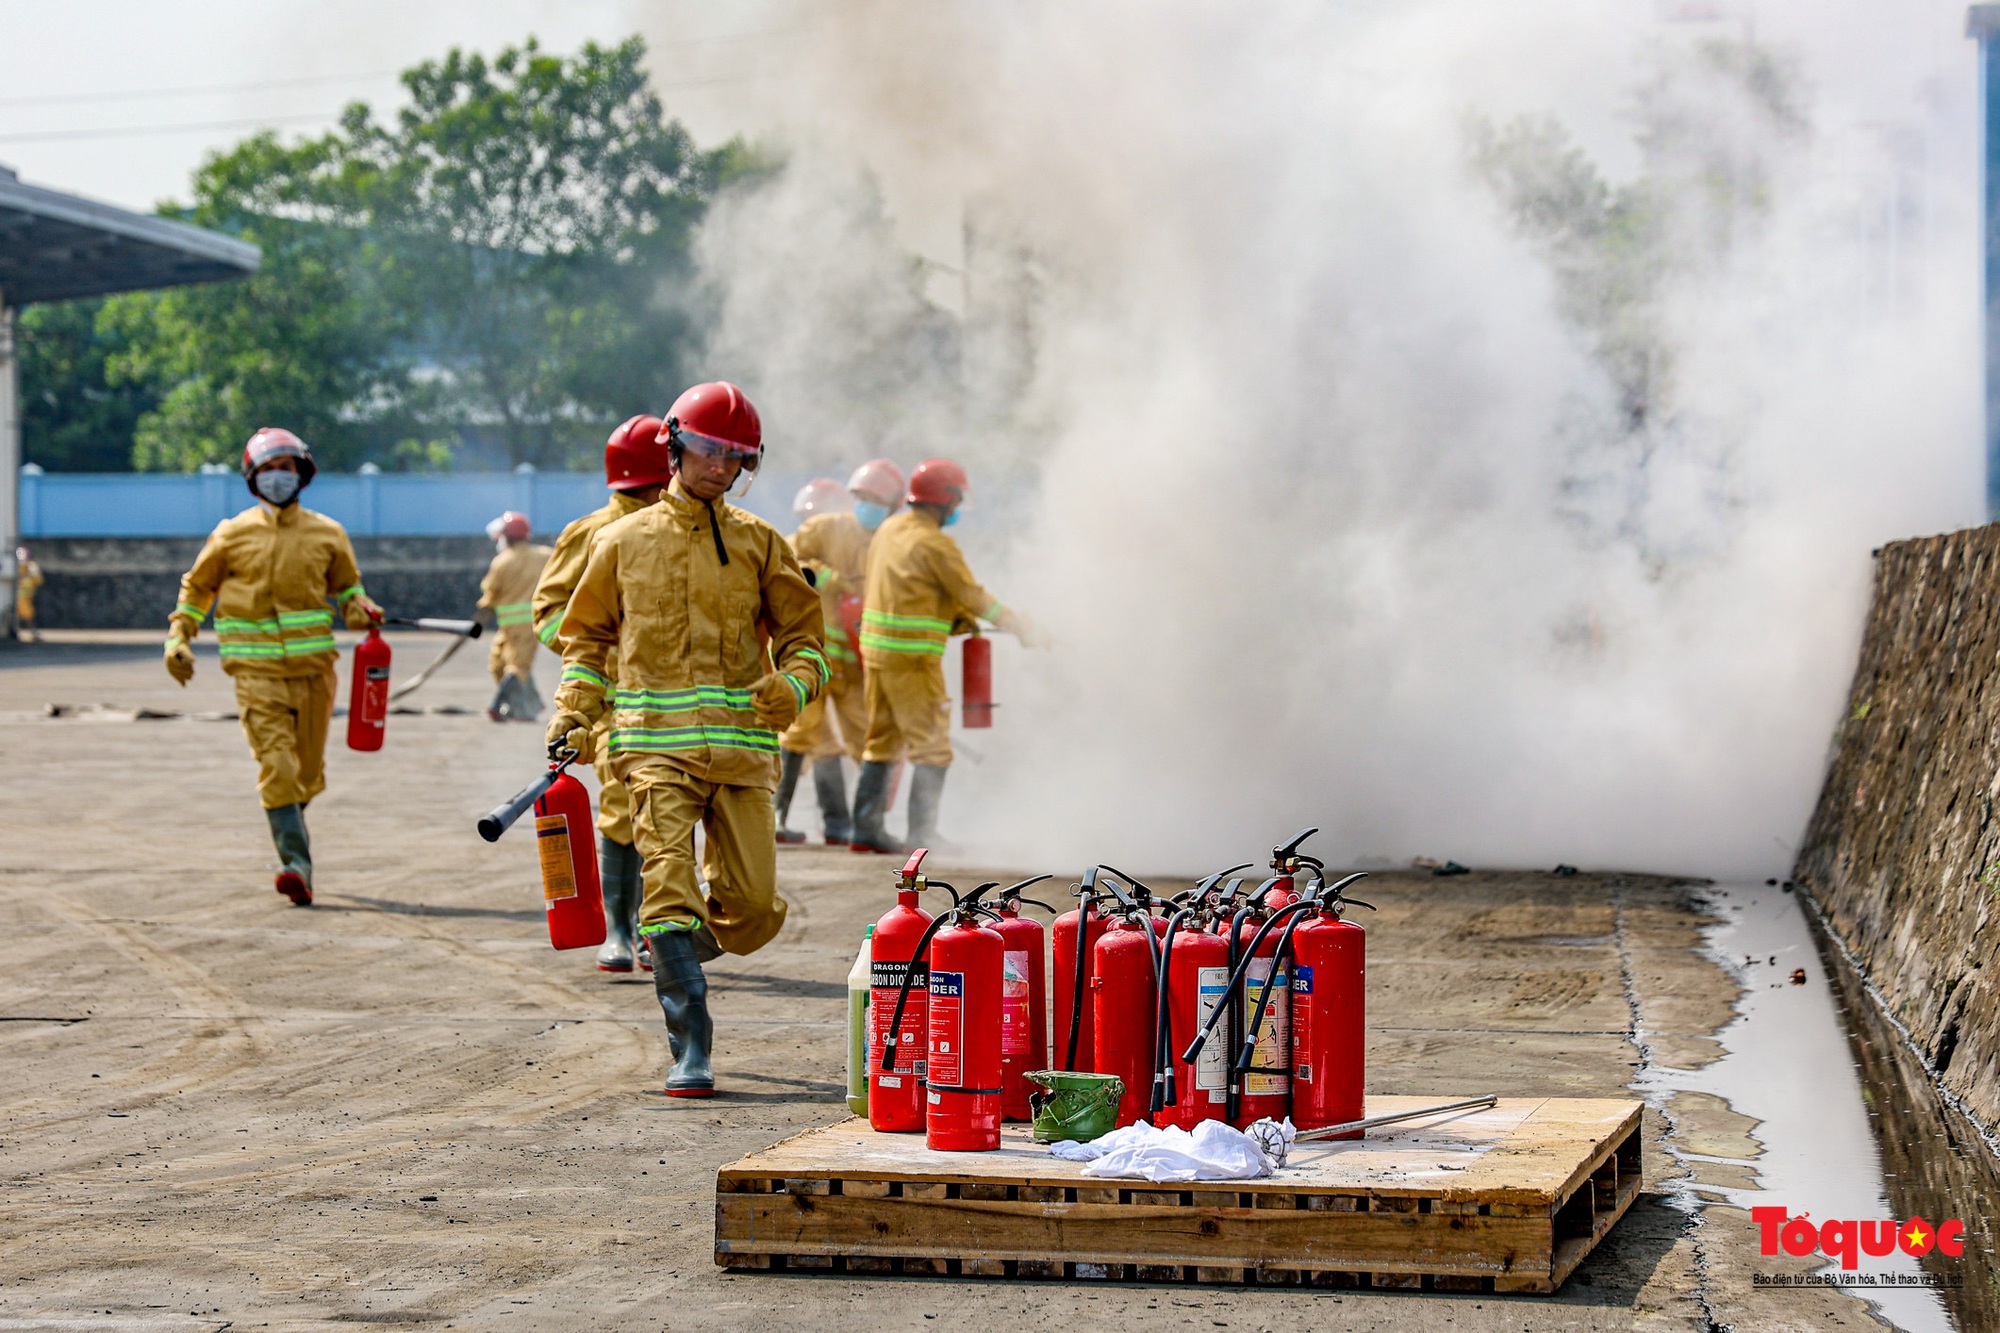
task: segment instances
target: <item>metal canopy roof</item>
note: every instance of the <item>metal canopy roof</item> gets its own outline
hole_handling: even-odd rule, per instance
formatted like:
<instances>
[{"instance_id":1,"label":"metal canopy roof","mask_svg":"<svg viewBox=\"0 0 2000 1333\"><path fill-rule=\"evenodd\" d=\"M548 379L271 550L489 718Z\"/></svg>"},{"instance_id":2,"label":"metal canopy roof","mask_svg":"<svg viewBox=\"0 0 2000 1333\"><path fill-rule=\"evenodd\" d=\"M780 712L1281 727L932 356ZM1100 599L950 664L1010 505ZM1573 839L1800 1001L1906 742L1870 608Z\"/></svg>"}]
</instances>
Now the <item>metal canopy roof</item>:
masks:
<instances>
[{"instance_id":1,"label":"metal canopy roof","mask_svg":"<svg viewBox=\"0 0 2000 1333\"><path fill-rule=\"evenodd\" d=\"M207 230L20 183L13 172L0 166L0 302L10 306L244 277L258 269L262 256L256 247Z\"/></svg>"}]
</instances>

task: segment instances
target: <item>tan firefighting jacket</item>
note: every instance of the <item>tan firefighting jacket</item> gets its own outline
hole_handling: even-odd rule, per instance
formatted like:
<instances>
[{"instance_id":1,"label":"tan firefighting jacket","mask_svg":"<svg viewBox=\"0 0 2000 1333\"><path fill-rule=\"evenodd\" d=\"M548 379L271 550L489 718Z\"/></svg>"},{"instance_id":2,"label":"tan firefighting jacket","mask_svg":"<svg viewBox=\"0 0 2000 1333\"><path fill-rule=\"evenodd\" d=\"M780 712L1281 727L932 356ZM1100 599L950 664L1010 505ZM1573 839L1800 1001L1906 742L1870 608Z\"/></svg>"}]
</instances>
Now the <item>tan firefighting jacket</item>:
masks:
<instances>
[{"instance_id":1,"label":"tan firefighting jacket","mask_svg":"<svg viewBox=\"0 0 2000 1333\"><path fill-rule=\"evenodd\" d=\"M950 634L970 632L978 620L997 621L1006 609L975 580L957 544L929 513L912 507L889 517L876 531L869 553L861 636L862 659L869 670L917 665L943 656Z\"/></svg>"},{"instance_id":2,"label":"tan firefighting jacket","mask_svg":"<svg viewBox=\"0 0 2000 1333\"><path fill-rule=\"evenodd\" d=\"M181 584L178 603L169 620L173 632L191 643L205 614L212 608L223 667L227 673L301 677L327 670L336 655L330 600L342 608L363 590L349 535L338 522L295 504L279 508L260 503L217 525Z\"/></svg>"},{"instance_id":3,"label":"tan firefighting jacket","mask_svg":"<svg viewBox=\"0 0 2000 1333\"><path fill-rule=\"evenodd\" d=\"M606 505L570 523L563 529L536 586L531 603L532 624L540 641L561 653L559 632L569 601L584 572L593 539L608 525L646 506L626 492L614 491Z\"/></svg>"},{"instance_id":4,"label":"tan firefighting jacket","mask_svg":"<svg viewBox=\"0 0 2000 1333\"><path fill-rule=\"evenodd\" d=\"M710 507L687 495L676 479L659 503L617 521L600 532L561 624L565 663L556 706L594 720L608 704L614 713L609 739L610 753L655 753L696 778L729 785L773 787L779 734L756 721L752 687L775 665L803 706L819 695L829 678L819 602L782 535L763 521L722 501ZM769 634L768 656L758 631Z\"/></svg>"},{"instance_id":5,"label":"tan firefighting jacket","mask_svg":"<svg viewBox=\"0 0 2000 1333\"><path fill-rule=\"evenodd\" d=\"M856 645L851 644L839 613L839 604L844 594L863 594L872 535L851 513L829 513L810 517L795 533L790 542L801 564L815 573L825 629L825 652L837 673L850 668L858 681L860 664Z\"/></svg>"},{"instance_id":6,"label":"tan firefighting jacket","mask_svg":"<svg viewBox=\"0 0 2000 1333\"><path fill-rule=\"evenodd\" d=\"M495 613L499 630L503 632L518 627L529 628L532 621L532 603L541 575L552 554L550 547L516 543L497 553L481 583L480 608L491 608Z\"/></svg>"}]
</instances>

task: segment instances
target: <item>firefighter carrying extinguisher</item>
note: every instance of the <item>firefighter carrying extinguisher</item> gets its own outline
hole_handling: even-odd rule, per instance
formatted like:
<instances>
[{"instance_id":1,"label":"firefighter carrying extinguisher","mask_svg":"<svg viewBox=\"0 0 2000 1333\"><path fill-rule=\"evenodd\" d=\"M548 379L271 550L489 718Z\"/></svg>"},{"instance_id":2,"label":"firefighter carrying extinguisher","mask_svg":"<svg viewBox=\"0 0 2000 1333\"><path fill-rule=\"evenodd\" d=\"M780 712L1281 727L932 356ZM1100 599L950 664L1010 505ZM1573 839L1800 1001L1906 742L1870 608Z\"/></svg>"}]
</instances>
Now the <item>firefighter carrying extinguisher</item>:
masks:
<instances>
[{"instance_id":1,"label":"firefighter carrying extinguisher","mask_svg":"<svg viewBox=\"0 0 2000 1333\"><path fill-rule=\"evenodd\" d=\"M350 539L340 523L300 506L298 496L315 475L310 447L288 430L266 427L252 435L243 453L242 472L258 504L216 526L181 585L165 649L165 668L184 687L194 675L195 659L190 645L211 608L224 670L234 681L241 724L259 764L258 791L281 862L274 887L298 906L312 905L312 864L304 808L325 788L324 754L335 689L337 651L329 602L339 608L346 626L357 629L381 623L384 612L364 593Z\"/></svg>"},{"instance_id":2,"label":"firefighter carrying extinguisher","mask_svg":"<svg viewBox=\"0 0 2000 1333\"><path fill-rule=\"evenodd\" d=\"M1028 647L1044 646L1046 639L1028 618L1002 605L975 580L955 540L943 530L956 522L970 488L964 468L949 459L929 459L910 475L906 498L910 508L884 520L870 547L861 628L861 654L866 670L868 732L855 799L854 852L905 853L906 846L891 839L884 826L892 772L906 752L913 766L906 847L935 846L937 812L952 752L949 731L950 704L942 661L949 636L973 632L981 619L1017 636Z\"/></svg>"},{"instance_id":3,"label":"firefighter carrying extinguisher","mask_svg":"<svg viewBox=\"0 0 2000 1333\"><path fill-rule=\"evenodd\" d=\"M673 474L669 446L658 439L662 424L657 417L639 414L612 431L605 448L605 472L611 496L606 505L570 523L561 532L532 597L532 616L536 638L560 654L565 650L560 628L571 597L582 577L593 542L610 524L657 502ZM596 773L599 780L598 816L600 869L607 936L595 959L599 971L630 974L636 965L650 971L650 960L637 933L642 890L641 861L632 827L630 794L612 767L608 742L611 712L606 709L593 734ZM618 678L615 653L605 675Z\"/></svg>"},{"instance_id":4,"label":"firefighter carrying extinguisher","mask_svg":"<svg viewBox=\"0 0 2000 1333\"><path fill-rule=\"evenodd\" d=\"M849 479L844 493L838 482L823 477L808 484L794 501L794 512L804 520L791 539L795 554L815 578L825 629L825 650L833 675L827 691L804 710L781 740L781 773L775 802L779 843L802 843L806 835L786 827L792 796L805 762L810 761L827 845L848 846L852 829L842 763L843 755L859 766L867 730L867 712L861 660L846 623L858 619L872 534L902 503L906 478L892 461L877 458L861 465Z\"/></svg>"},{"instance_id":5,"label":"firefighter carrying extinguisher","mask_svg":"<svg viewBox=\"0 0 2000 1333\"><path fill-rule=\"evenodd\" d=\"M538 643L532 623L532 597L552 552L550 547L531 544L531 523L526 514L509 510L489 524L486 532L498 550L482 582L478 609L494 613L496 629L489 656L489 668L498 688L486 714L491 721L535 721L542 709L542 701L534 685L532 671Z\"/></svg>"},{"instance_id":6,"label":"firefighter carrying extinguisher","mask_svg":"<svg viewBox=\"0 0 2000 1333\"><path fill-rule=\"evenodd\" d=\"M645 882L641 916L674 1062L664 1088L669 1096L712 1096L711 1024L701 963L722 953L750 954L778 935L788 907L776 889L775 821L771 795L777 775L778 735L824 689L831 674L824 656L819 600L780 533L748 512L722 502L735 486L753 477L764 453L757 411L736 385L707 382L677 398L662 429L677 475L659 503L611 524L598 536L561 624L565 666L547 736L552 752L593 753L593 726L609 710L612 766L629 790ZM706 830L705 896L694 863L695 824Z\"/></svg>"}]
</instances>

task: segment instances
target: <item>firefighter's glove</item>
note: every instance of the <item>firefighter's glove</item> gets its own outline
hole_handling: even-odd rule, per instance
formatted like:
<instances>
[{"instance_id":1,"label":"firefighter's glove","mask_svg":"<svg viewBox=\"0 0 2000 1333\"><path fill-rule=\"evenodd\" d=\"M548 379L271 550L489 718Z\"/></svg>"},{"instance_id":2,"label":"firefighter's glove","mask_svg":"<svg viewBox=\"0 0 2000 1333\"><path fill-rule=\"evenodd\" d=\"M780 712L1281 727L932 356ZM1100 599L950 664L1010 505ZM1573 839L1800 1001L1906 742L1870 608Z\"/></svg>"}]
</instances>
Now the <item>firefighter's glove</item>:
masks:
<instances>
[{"instance_id":1,"label":"firefighter's glove","mask_svg":"<svg viewBox=\"0 0 2000 1333\"><path fill-rule=\"evenodd\" d=\"M801 710L800 689L795 678L783 673L773 672L761 678L753 688L753 702L755 717L760 726L782 732L794 722Z\"/></svg>"},{"instance_id":2,"label":"firefighter's glove","mask_svg":"<svg viewBox=\"0 0 2000 1333\"><path fill-rule=\"evenodd\" d=\"M578 763L589 763L594 757L592 721L576 711L558 709L545 732L551 760L560 758L564 749L575 750Z\"/></svg>"},{"instance_id":3,"label":"firefighter's glove","mask_svg":"<svg viewBox=\"0 0 2000 1333\"><path fill-rule=\"evenodd\" d=\"M350 629L359 630L382 624L385 614L384 610L365 594L357 593L346 602L342 609L345 626Z\"/></svg>"},{"instance_id":4,"label":"firefighter's glove","mask_svg":"<svg viewBox=\"0 0 2000 1333\"><path fill-rule=\"evenodd\" d=\"M164 659L166 670L182 686L187 685L193 677L195 670L195 657L187 641L179 636L173 636L166 641Z\"/></svg>"}]
</instances>

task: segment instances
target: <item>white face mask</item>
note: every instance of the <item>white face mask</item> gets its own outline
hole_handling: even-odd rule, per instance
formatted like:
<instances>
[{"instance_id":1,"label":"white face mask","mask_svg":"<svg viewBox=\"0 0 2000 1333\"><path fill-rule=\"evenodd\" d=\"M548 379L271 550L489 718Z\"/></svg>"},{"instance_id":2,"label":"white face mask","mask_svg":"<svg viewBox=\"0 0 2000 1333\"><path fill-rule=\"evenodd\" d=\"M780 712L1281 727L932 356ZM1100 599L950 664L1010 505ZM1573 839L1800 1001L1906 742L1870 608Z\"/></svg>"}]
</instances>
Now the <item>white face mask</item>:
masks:
<instances>
[{"instance_id":1,"label":"white face mask","mask_svg":"<svg viewBox=\"0 0 2000 1333\"><path fill-rule=\"evenodd\" d=\"M279 469L273 469L257 473L253 480L253 486L259 495L274 505L283 506L296 497L301 480L296 472Z\"/></svg>"}]
</instances>

